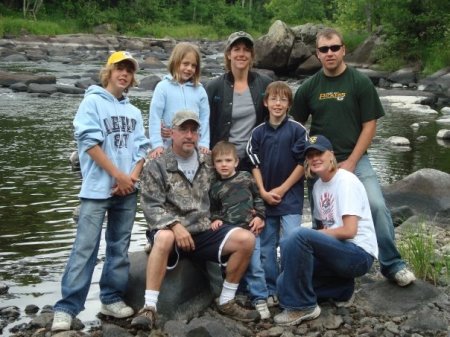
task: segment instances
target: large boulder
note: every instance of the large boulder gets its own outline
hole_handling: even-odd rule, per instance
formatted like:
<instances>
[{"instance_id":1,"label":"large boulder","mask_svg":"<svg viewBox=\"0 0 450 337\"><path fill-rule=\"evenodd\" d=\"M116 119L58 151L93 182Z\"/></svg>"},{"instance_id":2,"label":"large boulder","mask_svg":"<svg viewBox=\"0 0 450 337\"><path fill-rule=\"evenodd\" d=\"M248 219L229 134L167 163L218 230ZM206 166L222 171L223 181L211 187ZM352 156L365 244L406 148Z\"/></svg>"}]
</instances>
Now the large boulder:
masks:
<instances>
[{"instance_id":1,"label":"large boulder","mask_svg":"<svg viewBox=\"0 0 450 337\"><path fill-rule=\"evenodd\" d=\"M209 263L203 264L198 264L188 259L180 259L178 265L172 270L167 271L161 288L158 303L158 312L162 321L173 319L191 319L210 305L214 297L218 296L220 292L222 284L222 277L220 268L218 264ZM130 254L130 259L131 265L129 275L129 282L127 291L125 295L125 302L136 310L140 309L144 304L144 297L146 278L147 254L143 251Z\"/></svg>"},{"instance_id":2,"label":"large boulder","mask_svg":"<svg viewBox=\"0 0 450 337\"><path fill-rule=\"evenodd\" d=\"M13 84L21 82L27 84L33 83L44 84L56 84L56 77L52 75L39 75L28 73L18 73L12 72L0 71L0 86L8 87Z\"/></svg>"},{"instance_id":3,"label":"large boulder","mask_svg":"<svg viewBox=\"0 0 450 337\"><path fill-rule=\"evenodd\" d=\"M285 72L288 64L295 37L291 29L286 24L279 20L277 20L271 26L267 34L259 38L255 43L255 67L271 69L275 71Z\"/></svg>"},{"instance_id":4,"label":"large boulder","mask_svg":"<svg viewBox=\"0 0 450 337\"><path fill-rule=\"evenodd\" d=\"M369 36L366 40L350 53L347 53L345 57L346 62L355 64L360 65L369 65L373 64L376 60L373 54L374 50L381 45L382 41L379 35L375 34Z\"/></svg>"},{"instance_id":5,"label":"large boulder","mask_svg":"<svg viewBox=\"0 0 450 337\"><path fill-rule=\"evenodd\" d=\"M432 219L441 226L446 227L450 226L450 174L433 169L422 169L409 175L403 179L383 188L388 206L393 207L408 206L417 214L421 214Z\"/></svg>"}]
</instances>

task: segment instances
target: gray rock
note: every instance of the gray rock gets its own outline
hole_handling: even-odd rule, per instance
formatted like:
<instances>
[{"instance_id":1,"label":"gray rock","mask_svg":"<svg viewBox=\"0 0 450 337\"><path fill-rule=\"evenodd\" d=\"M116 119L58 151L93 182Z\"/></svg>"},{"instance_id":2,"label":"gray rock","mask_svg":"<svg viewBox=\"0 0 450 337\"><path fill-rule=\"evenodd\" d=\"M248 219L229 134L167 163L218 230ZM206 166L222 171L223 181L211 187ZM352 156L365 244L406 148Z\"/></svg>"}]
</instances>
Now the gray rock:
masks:
<instances>
[{"instance_id":1,"label":"gray rock","mask_svg":"<svg viewBox=\"0 0 450 337\"><path fill-rule=\"evenodd\" d=\"M158 312L163 322L172 319L190 319L208 307L211 303L214 297L218 296L222 284L220 267L215 264L200 265L194 263L188 259L181 259L175 269L167 271L164 281L161 288L158 303ZM130 260L131 264L129 278L128 288L125 295L125 302L136 310L140 309L144 304L145 280L146 276L147 254L143 251L130 254Z\"/></svg>"},{"instance_id":2,"label":"gray rock","mask_svg":"<svg viewBox=\"0 0 450 337\"><path fill-rule=\"evenodd\" d=\"M161 80L160 76L152 75L150 76L145 77L139 81L139 88L147 90L154 90L156 86Z\"/></svg>"},{"instance_id":3,"label":"gray rock","mask_svg":"<svg viewBox=\"0 0 450 337\"><path fill-rule=\"evenodd\" d=\"M116 325L112 324L103 324L102 326L102 330L103 336L112 337L135 337L125 329Z\"/></svg>"},{"instance_id":4,"label":"gray rock","mask_svg":"<svg viewBox=\"0 0 450 337\"><path fill-rule=\"evenodd\" d=\"M410 144L409 140L407 138L403 137L395 136L390 136L386 141L388 144L398 146L409 146Z\"/></svg>"},{"instance_id":5,"label":"gray rock","mask_svg":"<svg viewBox=\"0 0 450 337\"><path fill-rule=\"evenodd\" d=\"M39 75L28 73L18 73L12 72L0 71L0 86L9 86L15 83L21 82L27 84L33 83L44 84L52 84L56 83L56 77L52 75Z\"/></svg>"},{"instance_id":6,"label":"gray rock","mask_svg":"<svg viewBox=\"0 0 450 337\"><path fill-rule=\"evenodd\" d=\"M395 207L390 210L391 211L391 215L394 225L394 226L398 226L402 224L403 222L409 218L414 215L414 211L408 206L404 205L399 207Z\"/></svg>"},{"instance_id":7,"label":"gray rock","mask_svg":"<svg viewBox=\"0 0 450 337\"><path fill-rule=\"evenodd\" d=\"M439 139L443 139L450 140L450 130L446 129L441 129L443 130L439 130L436 137Z\"/></svg>"},{"instance_id":8,"label":"gray rock","mask_svg":"<svg viewBox=\"0 0 450 337\"><path fill-rule=\"evenodd\" d=\"M255 53L256 55L254 65L259 68L266 68L276 71L286 71L286 69L294 42L295 37L292 31L283 21L276 20L269 29L268 33L255 41Z\"/></svg>"},{"instance_id":9,"label":"gray rock","mask_svg":"<svg viewBox=\"0 0 450 337\"><path fill-rule=\"evenodd\" d=\"M443 107L440 112L444 115L450 115L450 107Z\"/></svg>"},{"instance_id":10,"label":"gray rock","mask_svg":"<svg viewBox=\"0 0 450 337\"><path fill-rule=\"evenodd\" d=\"M409 316L407 320L404 323L404 328L407 329L419 331L423 334L426 333L436 335L444 335L448 330L448 321L445 317L443 312L435 309L424 307L423 309Z\"/></svg>"},{"instance_id":11,"label":"gray rock","mask_svg":"<svg viewBox=\"0 0 450 337\"><path fill-rule=\"evenodd\" d=\"M406 287L400 288L392 282L384 280L370 284L364 284L361 288L358 298L360 303L365 309L374 314L385 315L401 315L418 309L438 299L440 293L438 289L430 284L420 280L418 280Z\"/></svg>"},{"instance_id":12,"label":"gray rock","mask_svg":"<svg viewBox=\"0 0 450 337\"><path fill-rule=\"evenodd\" d=\"M16 92L27 92L28 88L28 86L24 83L20 82L12 84L9 88Z\"/></svg>"},{"instance_id":13,"label":"gray rock","mask_svg":"<svg viewBox=\"0 0 450 337\"><path fill-rule=\"evenodd\" d=\"M388 80L395 83L398 83L406 85L412 82L417 82L417 70L416 70L412 68L404 68L396 71L388 76Z\"/></svg>"},{"instance_id":14,"label":"gray rock","mask_svg":"<svg viewBox=\"0 0 450 337\"><path fill-rule=\"evenodd\" d=\"M345 56L346 62L355 63L362 65L369 65L374 63L375 59L373 55L374 50L379 46L380 46L382 42L381 38L376 34L371 35L361 44L353 51Z\"/></svg>"},{"instance_id":15,"label":"gray rock","mask_svg":"<svg viewBox=\"0 0 450 337\"><path fill-rule=\"evenodd\" d=\"M26 90L30 93L40 93L47 94L49 95L57 92L58 91L56 85L50 84L43 84L31 83L30 85L29 83L28 90Z\"/></svg>"},{"instance_id":16,"label":"gray rock","mask_svg":"<svg viewBox=\"0 0 450 337\"><path fill-rule=\"evenodd\" d=\"M24 62L28 61L28 59L25 55L21 54L13 54L3 57L3 61L6 62Z\"/></svg>"},{"instance_id":17,"label":"gray rock","mask_svg":"<svg viewBox=\"0 0 450 337\"><path fill-rule=\"evenodd\" d=\"M315 73L320 69L321 69L321 64L317 57L315 55L311 55L306 61L299 65L295 72L295 75L300 78L306 75L311 75Z\"/></svg>"},{"instance_id":18,"label":"gray rock","mask_svg":"<svg viewBox=\"0 0 450 337\"><path fill-rule=\"evenodd\" d=\"M66 94L84 94L85 92L85 90L84 89L68 85L57 84L56 87L57 91Z\"/></svg>"},{"instance_id":19,"label":"gray rock","mask_svg":"<svg viewBox=\"0 0 450 337\"><path fill-rule=\"evenodd\" d=\"M432 169L422 169L409 175L403 179L383 188L386 200L390 207L398 207L406 205L413 209L415 213L427 215L432 217L439 216L448 220L447 216L450 212L450 174Z\"/></svg>"}]
</instances>

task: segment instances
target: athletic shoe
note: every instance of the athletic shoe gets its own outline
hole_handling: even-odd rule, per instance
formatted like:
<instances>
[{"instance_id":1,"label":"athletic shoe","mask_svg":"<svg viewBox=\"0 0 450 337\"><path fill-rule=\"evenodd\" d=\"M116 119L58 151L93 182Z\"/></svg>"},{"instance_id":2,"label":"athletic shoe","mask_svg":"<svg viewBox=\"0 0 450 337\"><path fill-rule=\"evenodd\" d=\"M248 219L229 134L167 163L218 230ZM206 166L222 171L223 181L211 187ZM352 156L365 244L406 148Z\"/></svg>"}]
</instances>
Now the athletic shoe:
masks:
<instances>
[{"instance_id":1,"label":"athletic shoe","mask_svg":"<svg viewBox=\"0 0 450 337\"><path fill-rule=\"evenodd\" d=\"M274 321L277 325L284 326L288 326L300 324L302 321L315 319L320 315L321 311L320 307L317 304L314 308L305 310L283 310L283 312L279 314L274 317Z\"/></svg>"},{"instance_id":2,"label":"athletic shoe","mask_svg":"<svg viewBox=\"0 0 450 337\"><path fill-rule=\"evenodd\" d=\"M65 312L61 311L58 311L54 312L53 322L52 324L51 331L66 331L70 330L72 322L72 316L69 314Z\"/></svg>"},{"instance_id":3,"label":"athletic shoe","mask_svg":"<svg viewBox=\"0 0 450 337\"><path fill-rule=\"evenodd\" d=\"M259 313L262 320L267 319L271 318L271 314L268 308L267 303L265 300L257 300L255 304L255 308Z\"/></svg>"},{"instance_id":4,"label":"athletic shoe","mask_svg":"<svg viewBox=\"0 0 450 337\"><path fill-rule=\"evenodd\" d=\"M394 276L394 280L399 286L403 287L408 285L414 281L416 280L415 274L405 267L397 272Z\"/></svg>"},{"instance_id":5,"label":"athletic shoe","mask_svg":"<svg viewBox=\"0 0 450 337\"><path fill-rule=\"evenodd\" d=\"M216 304L218 311L225 316L240 321L247 322L256 321L260 319L260 313L256 310L249 310L242 307L237 304L234 299L221 305L219 303L217 298Z\"/></svg>"},{"instance_id":6,"label":"athletic shoe","mask_svg":"<svg viewBox=\"0 0 450 337\"><path fill-rule=\"evenodd\" d=\"M267 301L268 308L269 307L274 307L279 305L279 301L276 295L269 295Z\"/></svg>"},{"instance_id":7,"label":"athletic shoe","mask_svg":"<svg viewBox=\"0 0 450 337\"><path fill-rule=\"evenodd\" d=\"M137 313L139 314L135 317L134 317L131 323L131 327L136 329L145 330L151 330L156 324L156 322L157 316L155 307L145 306Z\"/></svg>"},{"instance_id":8,"label":"athletic shoe","mask_svg":"<svg viewBox=\"0 0 450 337\"><path fill-rule=\"evenodd\" d=\"M119 301L111 304L102 304L100 312L105 315L110 316L112 316L116 318L124 318L132 316L134 314L134 310L130 307L126 305L123 301Z\"/></svg>"}]
</instances>

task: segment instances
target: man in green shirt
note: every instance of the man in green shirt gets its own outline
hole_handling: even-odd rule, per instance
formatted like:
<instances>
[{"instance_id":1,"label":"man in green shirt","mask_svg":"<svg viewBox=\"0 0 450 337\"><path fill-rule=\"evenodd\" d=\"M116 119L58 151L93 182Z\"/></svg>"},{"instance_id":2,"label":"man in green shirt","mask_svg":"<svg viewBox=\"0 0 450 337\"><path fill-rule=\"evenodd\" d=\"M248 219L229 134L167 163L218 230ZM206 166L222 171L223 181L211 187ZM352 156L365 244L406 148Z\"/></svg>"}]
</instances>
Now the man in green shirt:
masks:
<instances>
[{"instance_id":1,"label":"man in green shirt","mask_svg":"<svg viewBox=\"0 0 450 337\"><path fill-rule=\"evenodd\" d=\"M322 64L322 70L317 73L309 79L297 90L291 110L291 115L303 125L311 115L311 124L310 135L325 135L332 143L335 155L339 163L339 167L355 173L364 185L367 192L376 232L379 249L379 260L382 274L387 278L393 280L400 286L406 286L415 280L415 276L406 266L399 253L395 244L394 229L390 213L385 203L380 186L367 154L367 150L375 136L377 119L384 116L384 111L376 91L369 78L356 70L346 65L344 61L345 47L342 36L339 32L333 29L327 28L318 33L316 42L317 56Z\"/></svg>"}]
</instances>

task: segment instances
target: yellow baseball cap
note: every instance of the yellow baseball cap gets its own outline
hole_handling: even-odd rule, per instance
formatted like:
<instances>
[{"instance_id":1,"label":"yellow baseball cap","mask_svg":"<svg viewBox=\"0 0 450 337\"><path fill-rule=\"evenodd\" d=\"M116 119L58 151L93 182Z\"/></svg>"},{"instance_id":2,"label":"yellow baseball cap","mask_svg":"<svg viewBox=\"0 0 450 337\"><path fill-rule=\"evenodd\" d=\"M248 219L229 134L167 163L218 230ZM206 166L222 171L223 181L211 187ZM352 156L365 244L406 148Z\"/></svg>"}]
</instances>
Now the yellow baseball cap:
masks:
<instances>
[{"instance_id":1,"label":"yellow baseball cap","mask_svg":"<svg viewBox=\"0 0 450 337\"><path fill-rule=\"evenodd\" d=\"M112 53L108 59L107 64L108 65L115 64L120 62L124 60L128 60L132 62L133 63L135 67L135 71L138 71L139 69L139 65L137 61L132 56L129 52L125 51L117 51L113 53Z\"/></svg>"}]
</instances>

